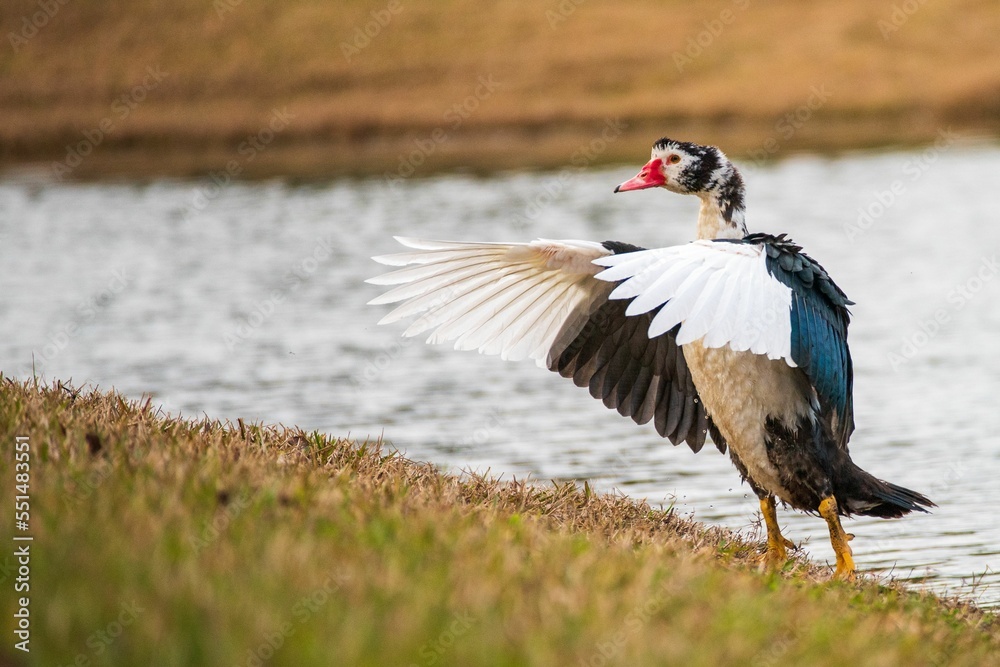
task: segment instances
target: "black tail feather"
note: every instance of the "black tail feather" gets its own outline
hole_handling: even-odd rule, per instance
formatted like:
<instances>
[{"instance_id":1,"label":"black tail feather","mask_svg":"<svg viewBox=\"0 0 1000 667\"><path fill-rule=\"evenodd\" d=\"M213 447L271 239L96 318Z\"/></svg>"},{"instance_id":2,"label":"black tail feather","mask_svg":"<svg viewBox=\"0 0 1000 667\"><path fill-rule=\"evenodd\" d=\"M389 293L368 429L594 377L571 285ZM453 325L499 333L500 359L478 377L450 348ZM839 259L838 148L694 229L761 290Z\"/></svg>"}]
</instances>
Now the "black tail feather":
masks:
<instances>
[{"instance_id":1,"label":"black tail feather","mask_svg":"<svg viewBox=\"0 0 1000 667\"><path fill-rule=\"evenodd\" d=\"M843 488L848 491L843 499L838 499L838 503L847 513L886 518L898 518L913 511L928 512L931 507L937 506L925 496L915 491L878 479L856 466L852 464L851 479Z\"/></svg>"}]
</instances>

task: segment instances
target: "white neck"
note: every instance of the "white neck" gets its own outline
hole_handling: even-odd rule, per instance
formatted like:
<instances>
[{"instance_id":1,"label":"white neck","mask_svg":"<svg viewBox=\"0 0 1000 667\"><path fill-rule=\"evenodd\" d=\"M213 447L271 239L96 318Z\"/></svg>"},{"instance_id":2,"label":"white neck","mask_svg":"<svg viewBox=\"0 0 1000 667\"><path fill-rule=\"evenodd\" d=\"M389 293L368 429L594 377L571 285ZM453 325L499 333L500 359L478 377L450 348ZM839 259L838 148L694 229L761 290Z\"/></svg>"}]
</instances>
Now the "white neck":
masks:
<instances>
[{"instance_id":1,"label":"white neck","mask_svg":"<svg viewBox=\"0 0 1000 667\"><path fill-rule=\"evenodd\" d=\"M730 238L735 239L743 238L747 233L744 221L744 213L742 209L735 210L732 215L732 222L726 221L723 215L723 209L716 194L711 192L698 194L702 201L699 215L697 231L698 239Z\"/></svg>"}]
</instances>

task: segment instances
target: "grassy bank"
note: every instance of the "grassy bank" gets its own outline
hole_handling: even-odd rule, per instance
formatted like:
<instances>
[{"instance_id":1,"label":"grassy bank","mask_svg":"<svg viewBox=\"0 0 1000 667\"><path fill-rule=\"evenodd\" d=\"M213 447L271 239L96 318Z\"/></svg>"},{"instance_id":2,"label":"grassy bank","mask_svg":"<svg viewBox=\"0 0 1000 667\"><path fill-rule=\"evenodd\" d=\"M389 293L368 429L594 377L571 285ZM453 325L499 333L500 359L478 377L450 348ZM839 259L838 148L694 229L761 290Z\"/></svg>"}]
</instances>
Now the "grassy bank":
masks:
<instances>
[{"instance_id":1,"label":"grassy bank","mask_svg":"<svg viewBox=\"0 0 1000 667\"><path fill-rule=\"evenodd\" d=\"M794 561L781 576L761 576L754 567L760 545L624 498L566 486L535 486L475 477L453 478L390 453L373 443L362 444L281 427L173 419L146 402L130 402L112 393L80 392L59 386L37 388L0 378L0 434L5 454L0 465L4 503L14 504L13 442L26 435L31 449L31 659L12 649L13 596L3 596L4 637L0 659L12 664L299 665L422 665L853 664L987 665L1000 650L998 617L960 603L869 581L856 584L828 583L828 570ZM10 555L3 564L4 588L14 585ZM5 511L4 528L11 534L13 512Z\"/></svg>"},{"instance_id":2,"label":"grassy bank","mask_svg":"<svg viewBox=\"0 0 1000 667\"><path fill-rule=\"evenodd\" d=\"M652 140L665 133L723 145L733 154L763 158L803 149L823 150L932 141L943 127L968 135L1000 135L1000 13L992 0L958 0L908 4L909 13L889 3L720 0L699 3L647 0L517 0L412 2L408 0L290 0L278 4L231 0L67 2L11 0L0 7L4 35L0 59L0 166L65 164L65 176L200 174L232 168L241 176L418 173L456 166L477 169L566 165L581 148L584 163L641 160ZM610 118L624 127L611 141L594 143ZM275 110L287 112L286 124L269 128Z\"/></svg>"}]
</instances>

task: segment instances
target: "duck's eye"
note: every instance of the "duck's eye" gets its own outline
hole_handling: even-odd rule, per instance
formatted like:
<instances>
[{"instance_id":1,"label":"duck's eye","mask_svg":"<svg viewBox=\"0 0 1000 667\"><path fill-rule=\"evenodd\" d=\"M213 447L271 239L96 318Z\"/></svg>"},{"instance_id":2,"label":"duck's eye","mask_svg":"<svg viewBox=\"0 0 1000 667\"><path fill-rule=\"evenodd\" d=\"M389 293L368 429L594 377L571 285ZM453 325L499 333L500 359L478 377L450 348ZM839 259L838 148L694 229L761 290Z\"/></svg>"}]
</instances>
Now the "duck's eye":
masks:
<instances>
[{"instance_id":1,"label":"duck's eye","mask_svg":"<svg viewBox=\"0 0 1000 667\"><path fill-rule=\"evenodd\" d=\"M682 160L680 156L676 154L672 154L668 159L669 163L674 164L678 163Z\"/></svg>"}]
</instances>

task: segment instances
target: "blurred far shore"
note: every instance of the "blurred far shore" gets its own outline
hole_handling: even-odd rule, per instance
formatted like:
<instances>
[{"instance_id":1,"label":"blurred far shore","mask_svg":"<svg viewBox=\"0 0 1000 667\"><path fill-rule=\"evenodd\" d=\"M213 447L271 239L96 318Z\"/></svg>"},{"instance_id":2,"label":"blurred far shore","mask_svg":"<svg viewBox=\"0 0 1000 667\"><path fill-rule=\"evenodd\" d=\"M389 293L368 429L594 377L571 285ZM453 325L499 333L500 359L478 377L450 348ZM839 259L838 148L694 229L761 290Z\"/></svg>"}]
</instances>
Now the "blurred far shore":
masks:
<instances>
[{"instance_id":1,"label":"blurred far shore","mask_svg":"<svg viewBox=\"0 0 1000 667\"><path fill-rule=\"evenodd\" d=\"M453 0L290 0L272 4L245 0L141 0L91 3L72 0L6 0L0 7L0 117L0 172L28 171L56 179L210 177L221 180L278 176L307 179L376 174L389 182L451 169L485 173L511 169L583 167L612 163L642 163L652 141L663 136L717 145L737 159L759 164L788 154L926 145L959 139L992 142L1000 133L1000 6L993 0L811 3L728 0L694 3L651 0L514 0L478 2Z\"/></svg>"}]
</instances>

